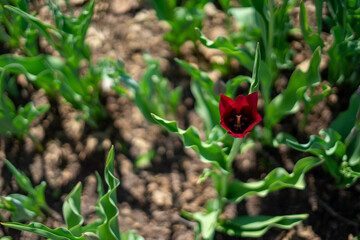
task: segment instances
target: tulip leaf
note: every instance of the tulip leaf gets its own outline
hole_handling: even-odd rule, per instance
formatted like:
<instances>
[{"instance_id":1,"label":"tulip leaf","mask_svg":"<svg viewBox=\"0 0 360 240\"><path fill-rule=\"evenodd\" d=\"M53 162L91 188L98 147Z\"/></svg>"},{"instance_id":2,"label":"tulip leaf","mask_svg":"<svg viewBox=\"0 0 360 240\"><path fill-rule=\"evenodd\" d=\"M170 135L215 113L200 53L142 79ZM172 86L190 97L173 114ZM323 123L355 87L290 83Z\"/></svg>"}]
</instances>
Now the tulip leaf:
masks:
<instances>
[{"instance_id":1,"label":"tulip leaf","mask_svg":"<svg viewBox=\"0 0 360 240\"><path fill-rule=\"evenodd\" d=\"M354 146L350 146L347 152L349 157L349 159L348 161L350 166L356 166L360 167L359 165L360 159L360 135L359 132L354 142ZM351 147L353 148L350 148Z\"/></svg>"},{"instance_id":2,"label":"tulip leaf","mask_svg":"<svg viewBox=\"0 0 360 240\"><path fill-rule=\"evenodd\" d=\"M213 210L215 211L210 211L206 213L201 212L191 213L184 211L182 211L182 215L186 218L194 220L198 222L199 229L199 233L201 237L201 239L208 240L214 239L213 238L213 236L215 228L216 228L219 211Z\"/></svg>"},{"instance_id":3,"label":"tulip leaf","mask_svg":"<svg viewBox=\"0 0 360 240\"><path fill-rule=\"evenodd\" d=\"M206 129L207 136L209 136L212 129L219 124L220 120L219 105L219 96L215 94L213 90L214 86L214 82L210 79L206 73L199 70L194 67L190 64L182 60L176 59L177 63L181 65L185 71L187 71L191 76L193 80L191 83L191 90L196 100L195 105L196 110L199 114L204 120Z\"/></svg>"},{"instance_id":4,"label":"tulip leaf","mask_svg":"<svg viewBox=\"0 0 360 240\"><path fill-rule=\"evenodd\" d=\"M324 137L322 138L315 135L311 135L308 143L302 144L295 141L287 140L287 145L297 150L311 153L317 156L321 159L325 159L325 168L338 180L340 180L339 169L339 161L341 161L343 157L346 153L346 149L345 145L341 140L341 135L332 129L326 129L321 131L318 133Z\"/></svg>"},{"instance_id":5,"label":"tulip leaf","mask_svg":"<svg viewBox=\"0 0 360 240\"><path fill-rule=\"evenodd\" d=\"M252 78L245 76L240 75L231 79L226 82L226 91L224 95L228 96L234 99L235 99L236 95L235 95L238 88L241 83L246 82L250 84L250 86L253 82Z\"/></svg>"},{"instance_id":6,"label":"tulip leaf","mask_svg":"<svg viewBox=\"0 0 360 240\"><path fill-rule=\"evenodd\" d=\"M136 231L132 230L130 230L124 233L121 233L121 240L144 240L146 239L141 236L136 235Z\"/></svg>"},{"instance_id":7,"label":"tulip leaf","mask_svg":"<svg viewBox=\"0 0 360 240\"><path fill-rule=\"evenodd\" d=\"M252 76L251 84L249 94L250 94L254 92L258 91L259 87L260 79L260 67L261 59L259 43L258 42L256 49L255 60L253 69Z\"/></svg>"},{"instance_id":8,"label":"tulip leaf","mask_svg":"<svg viewBox=\"0 0 360 240\"><path fill-rule=\"evenodd\" d=\"M49 43L53 43L52 38L50 32L51 31L56 31L56 29L50 25L48 25L44 23L40 20L24 11L16 7L8 5L6 5L5 8L13 13L14 13L20 16L28 22L37 28L43 37L45 37ZM53 44L51 44L55 47L57 47Z\"/></svg>"},{"instance_id":9,"label":"tulip leaf","mask_svg":"<svg viewBox=\"0 0 360 240\"><path fill-rule=\"evenodd\" d=\"M102 239L116 240L120 240L120 231L119 231L117 218L119 211L116 204L117 202L116 192L116 188L119 186L120 182L114 175L114 147L112 147L109 152L105 167L105 181L108 187L107 192L103 196L99 198L96 208L96 210L102 224L98 227L97 232L98 236Z\"/></svg>"},{"instance_id":10,"label":"tulip leaf","mask_svg":"<svg viewBox=\"0 0 360 240\"><path fill-rule=\"evenodd\" d=\"M319 134L325 137L322 138L315 135L311 135L308 143L302 144L292 141L288 140L288 145L300 151L307 152L309 152L317 156L325 154L327 155L331 155L335 154L336 156L341 157L345 154L346 148L345 150L345 146L341 141L341 137L339 133L332 129L327 129L323 130L320 130Z\"/></svg>"},{"instance_id":11,"label":"tulip leaf","mask_svg":"<svg viewBox=\"0 0 360 240\"><path fill-rule=\"evenodd\" d=\"M356 115L358 110L360 106L360 99L356 92L351 96L349 106L346 111L341 112L337 117L331 124L330 127L334 129L339 133L341 134L343 140L344 139L345 139L350 132L355 123L356 119Z\"/></svg>"},{"instance_id":12,"label":"tulip leaf","mask_svg":"<svg viewBox=\"0 0 360 240\"><path fill-rule=\"evenodd\" d=\"M8 72L18 74L24 74L27 78L29 80L35 83L39 87L44 89L47 93L53 97L55 96L56 92L60 87L60 83L55 76L54 72L62 71L64 67L64 62L59 58L47 55L40 55L32 57L28 57L18 56L9 54L5 54L0 56L0 67L5 68Z\"/></svg>"},{"instance_id":13,"label":"tulip leaf","mask_svg":"<svg viewBox=\"0 0 360 240\"><path fill-rule=\"evenodd\" d=\"M308 70L307 72L303 72L299 69L295 70L290 78L289 83L287 87L283 92L278 95L271 101L266 110L265 121L266 124L271 127L278 122L285 116L292 113L298 111L300 104L299 99L301 99L305 92L307 88L314 84L319 83L321 79L319 71L320 61L320 48L316 48L318 49L313 53Z\"/></svg>"},{"instance_id":14,"label":"tulip leaf","mask_svg":"<svg viewBox=\"0 0 360 240\"><path fill-rule=\"evenodd\" d=\"M0 223L4 226L16 229L21 231L25 231L33 233L53 240L86 240L84 236L78 237L74 236L70 231L64 228L51 229L40 223L32 223L27 225L15 222L9 222L7 223Z\"/></svg>"},{"instance_id":15,"label":"tulip leaf","mask_svg":"<svg viewBox=\"0 0 360 240\"><path fill-rule=\"evenodd\" d=\"M308 25L307 21L308 19L304 2L302 0L300 3L300 24L302 32L304 36L306 43L309 45L310 49L314 52L318 46L323 47L324 47L324 43L319 34L314 34L313 35L312 30Z\"/></svg>"},{"instance_id":16,"label":"tulip leaf","mask_svg":"<svg viewBox=\"0 0 360 240\"><path fill-rule=\"evenodd\" d=\"M296 214L294 215L272 216L241 216L231 220L226 220L220 221L219 227L220 231L224 232L231 236L250 237L260 237L266 233L270 228L275 227L283 229L290 229L308 217L308 214Z\"/></svg>"},{"instance_id":17,"label":"tulip leaf","mask_svg":"<svg viewBox=\"0 0 360 240\"><path fill-rule=\"evenodd\" d=\"M82 235L81 234L81 227L84 221L83 217L81 215L81 198L82 186L80 182L72 189L72 190L67 196L63 205L63 214L67 228L68 229L76 236Z\"/></svg>"},{"instance_id":18,"label":"tulip leaf","mask_svg":"<svg viewBox=\"0 0 360 240\"><path fill-rule=\"evenodd\" d=\"M198 29L198 33L200 34L200 39L201 43L205 45L206 47L211 48L218 49L228 55L234 58L247 69L251 71L254 65L254 57L245 49L236 47L226 38L222 36L220 36L214 41L213 41L209 39Z\"/></svg>"},{"instance_id":19,"label":"tulip leaf","mask_svg":"<svg viewBox=\"0 0 360 240\"><path fill-rule=\"evenodd\" d=\"M17 182L22 189L30 194L35 195L35 190L32 186L30 179L22 172L16 169L14 165L9 161L5 159L5 163L7 167L11 172L14 176Z\"/></svg>"},{"instance_id":20,"label":"tulip leaf","mask_svg":"<svg viewBox=\"0 0 360 240\"><path fill-rule=\"evenodd\" d=\"M264 179L259 181L246 183L235 179L235 180L231 182L228 188L228 193L227 197L230 201L239 202L248 196L257 195L261 197L265 197L269 193L273 191L285 188L289 188L304 189L305 185L304 177L305 173L313 168L318 165L322 163L322 161L315 157L306 157L301 159L295 164L293 172L290 175L284 168L277 168L271 171Z\"/></svg>"},{"instance_id":21,"label":"tulip leaf","mask_svg":"<svg viewBox=\"0 0 360 240\"><path fill-rule=\"evenodd\" d=\"M30 180L24 173L16 169L9 161L5 159L5 163L9 170L11 171L20 187L29 194L27 196L20 194L12 194L8 196L11 200L15 209L6 209L12 213L11 219L14 221L21 221L18 219L27 220L34 220L38 216L44 217L43 212L42 214L41 208L46 210L50 210L45 200L45 194L46 182L41 182L37 187L33 188Z\"/></svg>"},{"instance_id":22,"label":"tulip leaf","mask_svg":"<svg viewBox=\"0 0 360 240\"><path fill-rule=\"evenodd\" d=\"M179 129L177 125L176 121L171 121L165 120L153 114L152 115L154 120L166 128L169 132L176 133L181 139L186 147L190 147L196 151L199 155L201 160L205 162L211 163L226 170L226 158L225 154L220 146L215 143L208 144L201 141L198 130L192 126L185 130Z\"/></svg>"},{"instance_id":23,"label":"tulip leaf","mask_svg":"<svg viewBox=\"0 0 360 240\"><path fill-rule=\"evenodd\" d=\"M2 209L10 212L11 214L11 221L17 222L26 221L30 221L35 220L38 214L34 208L30 198L26 196L19 194L12 194L8 196L0 196L0 209Z\"/></svg>"}]
</instances>

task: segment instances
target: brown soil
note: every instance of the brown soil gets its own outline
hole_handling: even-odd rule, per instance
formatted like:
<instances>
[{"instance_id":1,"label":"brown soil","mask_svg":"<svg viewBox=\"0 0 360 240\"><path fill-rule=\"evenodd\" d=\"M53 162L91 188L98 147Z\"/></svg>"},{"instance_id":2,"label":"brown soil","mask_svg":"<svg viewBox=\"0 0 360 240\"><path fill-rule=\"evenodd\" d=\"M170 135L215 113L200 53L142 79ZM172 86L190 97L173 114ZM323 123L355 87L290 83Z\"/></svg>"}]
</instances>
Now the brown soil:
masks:
<instances>
[{"instance_id":1,"label":"brown soil","mask_svg":"<svg viewBox=\"0 0 360 240\"><path fill-rule=\"evenodd\" d=\"M18 78L23 103L32 100L37 104L50 102L52 107L48 113L33 124L30 132L44 145L44 151L39 151L28 136L21 140L14 138L2 138L0 142L0 158L6 157L20 170L25 172L37 186L44 179L48 184L46 192L47 201L59 216L47 218L46 226L53 228L65 225L60 217L62 203L66 196L79 181L83 182L82 213L88 223L96 216L93 207L97 200L95 172L103 173L106 156L111 145L115 145L116 159L115 164L116 176L122 181L118 192L119 222L121 231L134 229L146 239L172 239L177 240L194 239L193 229L196 224L181 217L180 211L185 210L191 212L202 211L206 202L217 196L210 179L201 184L196 183L204 168L209 166L201 162L193 150L185 149L176 135L170 134L160 127L147 122L134 104L127 98L118 96L112 92L104 92L102 97L109 117L96 129L91 129L81 121L75 121L76 112L61 100L49 100L43 91L35 88L24 79ZM185 89L177 117L182 128L192 125L202 128L202 121L193 108L194 100L189 89L189 78L174 61L174 56L167 42L163 42L163 35L169 28L166 23L158 21L154 11L148 3L138 0L103 0L97 2L94 18L88 33L87 43L91 46L94 62L107 56L113 59L121 58L124 62L127 70L133 78L139 81L146 67L142 57L145 52L162 59L161 66L165 76L176 86L181 85ZM228 205L224 216L229 217L240 215L275 215L309 213L309 218L291 230L272 229L260 239L351 239L359 233L360 205L358 198L360 189L358 183L348 189L338 189L332 178L319 166L306 175L307 187L304 191L288 189L271 193L267 198L250 197L237 205ZM291 171L295 162L305 155L284 147L277 149L265 148L258 145L247 153L237 157L234 163L234 171L237 177L244 181L251 181L261 178L274 167L283 167ZM317 134L320 129L326 128L339 111L344 109L337 102L341 88L314 108L310 115L308 124L304 132L298 130L302 116L302 112L286 118L276 127L276 131L287 131L306 142L310 134ZM214 79L221 77L218 72L210 70L210 63L224 57L223 53L200 46L196 53L191 43L186 43L181 50L181 58L196 64L202 69L208 71ZM215 6L210 4L206 10L208 17L204 24L204 33L213 40L220 35L225 35L224 16ZM0 192L2 196L21 191L2 161L0 161ZM304 41L300 38L292 41L291 46L295 52L294 61L297 65L306 64L311 54ZM134 168L134 159L154 148L157 153L150 165L141 169ZM41 239L31 234L3 228L0 235L11 235L14 240ZM42 1L33 1L32 8L37 10L41 19L49 19L50 13ZM84 4L84 0L69 0L75 8L80 8ZM276 84L278 93L287 84L282 82L281 76ZM215 239L238 239L217 233ZM234 62L234 72L241 71L240 67ZM325 62L323 74L327 71Z\"/></svg>"}]
</instances>

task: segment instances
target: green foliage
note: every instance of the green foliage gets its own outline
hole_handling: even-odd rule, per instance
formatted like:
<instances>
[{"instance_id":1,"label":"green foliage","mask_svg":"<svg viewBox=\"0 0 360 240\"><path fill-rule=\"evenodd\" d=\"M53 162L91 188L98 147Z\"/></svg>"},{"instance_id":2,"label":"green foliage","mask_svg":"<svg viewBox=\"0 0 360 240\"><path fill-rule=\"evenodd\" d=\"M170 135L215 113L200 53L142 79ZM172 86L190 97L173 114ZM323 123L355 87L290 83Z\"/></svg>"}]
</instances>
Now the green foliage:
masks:
<instances>
[{"instance_id":1,"label":"green foliage","mask_svg":"<svg viewBox=\"0 0 360 240\"><path fill-rule=\"evenodd\" d=\"M108 155L106 162L104 176L107 187L107 192L104 191L104 187L100 178L97 174L98 184L98 190L99 198L95 208L98 218L93 222L83 227L84 218L81 215L81 198L82 186L79 182L67 196L63 205L63 213L66 225L66 228L61 227L56 229L51 229L40 223L35 222L28 225L16 222L0 223L4 226L17 229L22 231L26 231L55 240L57 239L62 240L66 239L73 240L92 240L96 239L103 240L142 240L143 238L136 235L134 231L130 231L126 233L120 233L117 219L119 212L117 207L116 190L120 183L118 179L114 175L114 148L112 147ZM19 184L28 187L29 183L26 179L24 180L19 179Z\"/></svg>"},{"instance_id":2,"label":"green foliage","mask_svg":"<svg viewBox=\"0 0 360 240\"><path fill-rule=\"evenodd\" d=\"M329 59L329 81L332 83L336 83L347 82L351 84L355 87L357 87L360 70L357 64L360 60L360 38L358 33L360 32L359 15L360 3L356 1L339 1L331 0L327 2L330 15L325 18L325 21L329 27L334 39L331 46L328 51Z\"/></svg>"},{"instance_id":3,"label":"green foliage","mask_svg":"<svg viewBox=\"0 0 360 240\"><path fill-rule=\"evenodd\" d=\"M145 118L151 123L155 123L151 116L151 112L163 117L168 116L174 118L176 113L178 104L180 100L182 92L182 88L180 86L170 91L170 83L168 79L162 76L158 60L154 59L149 55L145 55L144 59L148 66L140 82L138 83L128 75L124 68L123 64L119 61L116 63L112 62L110 65L114 68L110 71L110 81L112 81L112 87L118 94L127 94L135 103ZM131 91L126 91L123 86L129 89Z\"/></svg>"},{"instance_id":4,"label":"green foliage","mask_svg":"<svg viewBox=\"0 0 360 240\"><path fill-rule=\"evenodd\" d=\"M231 165L229 163L234 156L231 157L233 150L227 156L226 149L221 148L216 142L207 143L201 141L197 129L192 126L186 130L178 129L176 121L167 121L157 116L153 115L154 119L163 126L170 132L176 133L182 140L185 146L193 148L204 162L210 163L214 166L212 170L205 170L201 180L209 176L213 177L215 188L217 189L219 196L217 207L209 207L206 213L197 212L193 213L183 212L182 215L187 218L195 220L199 223L197 235L205 239L212 239L214 234L215 228L225 232L241 236L260 236L266 232L269 228L274 226L286 229L288 229L303 220L308 215L302 215L270 217L256 219L260 222L255 228L247 228L246 223L243 227L236 225L240 220L227 221L226 224L219 218L225 203L231 201L238 202L251 195L256 195L264 197L270 192L284 188L289 188L304 189L305 185L304 176L307 171L322 163L322 160L312 157L303 158L297 162L292 173L290 174L282 168L277 168L272 171L262 180L255 182L245 183L235 179L230 181ZM237 148L234 144L233 149L236 154ZM240 142L236 140L233 142ZM211 206L215 203L212 202Z\"/></svg>"},{"instance_id":5,"label":"green foliage","mask_svg":"<svg viewBox=\"0 0 360 240\"><path fill-rule=\"evenodd\" d=\"M203 10L204 6L210 0L187 0L184 4L179 6L177 3L181 1L171 0L150 0L155 9L157 15L160 20L164 20L170 25L171 29L169 33L165 34L164 39L169 42L171 46L176 53L179 53L181 45L186 41L190 40L194 42L194 45L197 39L195 31L195 28L201 28L203 19L205 18L205 14Z\"/></svg>"},{"instance_id":6,"label":"green foliage","mask_svg":"<svg viewBox=\"0 0 360 240\"><path fill-rule=\"evenodd\" d=\"M299 151L308 152L323 160L325 169L335 178L338 185L341 186L349 186L355 182L360 176L360 136L358 133L360 129L359 111L360 105L360 100L355 92L351 98L351 100L348 109L340 114L331 124L330 128L320 131L319 133L322 137L311 135L309 142L302 144L293 139L292 140L288 139L286 144Z\"/></svg>"},{"instance_id":7,"label":"green foliage","mask_svg":"<svg viewBox=\"0 0 360 240\"><path fill-rule=\"evenodd\" d=\"M294 113L298 111L300 106L300 99L303 99L305 94L306 90L315 84L319 83L321 79L319 71L320 61L320 49L318 48L313 54L310 63L309 67L307 72L303 72L299 69L295 70L291 76L287 88L273 99L270 103L265 110L265 115L264 119L266 127L270 129L285 116Z\"/></svg>"},{"instance_id":8,"label":"green foliage","mask_svg":"<svg viewBox=\"0 0 360 240\"><path fill-rule=\"evenodd\" d=\"M36 44L35 31L33 28L29 27L27 22L18 15L7 12L4 8L5 5L11 5L20 9L26 12L28 11L28 5L27 1L23 0L2 0L0 3L0 41L4 44L13 49L20 47L25 53L29 54L37 52L34 48ZM25 44L21 44L22 40L24 40Z\"/></svg>"},{"instance_id":9,"label":"green foliage","mask_svg":"<svg viewBox=\"0 0 360 240\"><path fill-rule=\"evenodd\" d=\"M219 96L214 93L214 82L210 79L206 73L199 70L194 67L190 64L182 60L176 59L177 63L186 71L191 75L193 81L191 83L191 91L195 98L195 108L199 115L204 119L206 132L209 137L212 129L219 124L220 120L220 115L218 109Z\"/></svg>"},{"instance_id":10,"label":"green foliage","mask_svg":"<svg viewBox=\"0 0 360 240\"><path fill-rule=\"evenodd\" d=\"M310 86L307 91L305 91L303 95L300 99L304 104L304 115L301 128L304 130L307 123L307 118L314 106L326 98L326 97L332 93L330 86L327 85L322 83L318 83L320 84L315 84ZM321 88L321 92L319 93L315 93L317 88Z\"/></svg>"},{"instance_id":11,"label":"green foliage","mask_svg":"<svg viewBox=\"0 0 360 240\"><path fill-rule=\"evenodd\" d=\"M168 121L161 118L153 114L152 115L157 122L166 128L169 132L176 133L183 141L185 146L193 148L199 155L201 159L206 162L212 163L212 164L225 170L226 168L226 156L222 149L218 144L214 143L208 143L201 141L198 130L193 126L192 126L186 130L178 129L176 121Z\"/></svg>"},{"instance_id":12,"label":"green foliage","mask_svg":"<svg viewBox=\"0 0 360 240\"><path fill-rule=\"evenodd\" d=\"M39 106L37 107L31 102L27 103L25 106L16 108L13 102L5 93L5 80L9 79L6 73L12 70L17 68L16 64L9 64L3 67L0 67L0 126L1 124L0 133L2 135L7 135L5 136L15 135L20 137L24 135L28 134L30 124L38 117L48 111L49 107L48 105Z\"/></svg>"},{"instance_id":13,"label":"green foliage","mask_svg":"<svg viewBox=\"0 0 360 240\"><path fill-rule=\"evenodd\" d=\"M230 8L228 13L235 18L235 22L239 30L235 32L228 33L231 42L235 45L241 44L241 48L250 52L254 52L257 42L259 42L262 49L262 60L266 62L272 73L276 76L278 69L291 68L293 65L291 59L292 55L287 38L290 31L293 27L290 18L289 12L295 5L296 1L283 1L280 3L275 3L271 0L266 1L247 1L243 3L241 8Z\"/></svg>"},{"instance_id":14,"label":"green foliage","mask_svg":"<svg viewBox=\"0 0 360 240\"><path fill-rule=\"evenodd\" d=\"M5 160L5 164L14 176L17 183L19 184L20 188L27 192L27 195L19 194L11 194L7 196L0 196L0 208L10 212L12 221L28 221L37 220L39 217L43 219L46 217L43 212L44 210L48 213L51 213L52 211L48 206L45 199L45 194L46 182L42 182L34 188L31 183L30 179L23 173L18 170L7 160Z\"/></svg>"},{"instance_id":15,"label":"green foliage","mask_svg":"<svg viewBox=\"0 0 360 240\"><path fill-rule=\"evenodd\" d=\"M254 64L254 58L250 51L248 49L244 48L238 47L234 44L228 39L226 37L220 36L215 40L214 41L209 39L199 30L198 30L200 42L204 45L209 48L219 49L220 50L226 54L234 58L242 65L249 70L252 70Z\"/></svg>"},{"instance_id":16,"label":"green foliage","mask_svg":"<svg viewBox=\"0 0 360 240\"><path fill-rule=\"evenodd\" d=\"M241 216L234 219L230 220L221 221L219 225L220 230L232 236L249 237L255 238L260 237L266 233L270 228L275 227L283 229L290 229L307 218L309 216L306 214L297 214L293 215L286 215L271 217L273 216Z\"/></svg>"},{"instance_id":17,"label":"green foliage","mask_svg":"<svg viewBox=\"0 0 360 240\"><path fill-rule=\"evenodd\" d=\"M15 59L18 65L16 67L22 70L13 70L22 72L39 87L44 88L50 96L55 96L58 92L67 101L72 104L74 108L80 110L82 114L82 118L89 124L94 127L96 126L98 121L105 117L106 113L100 101L100 87L99 89L100 76L96 75L90 60L91 56L90 48L85 42L86 32L90 24L94 8L95 1L90 1L83 9L78 17L68 16L61 12L57 2L47 1L47 5L51 10L53 14L55 22L55 27L44 23L35 17L20 9L9 5L5 6L8 12L22 18L37 30L38 34L46 39L49 44L64 58L62 59L47 56L25 57L11 56L2 57L2 66L9 64L10 59ZM85 61L89 68L87 74L81 74L80 68ZM40 65L34 66L34 60L40 61Z\"/></svg>"},{"instance_id":18,"label":"green foliage","mask_svg":"<svg viewBox=\"0 0 360 240\"><path fill-rule=\"evenodd\" d=\"M262 180L257 181L248 183L239 181L235 179L230 184L227 191L228 193L227 198L231 201L238 202L242 201L245 197L253 195L257 195L261 197L264 197L270 193L270 192L285 188L289 188L304 189L305 185L304 177L305 173L313 168L323 162L317 158L313 157L305 157L307 158L300 159L295 165L292 173L290 175L284 168L277 168L268 173L266 177Z\"/></svg>"},{"instance_id":19,"label":"green foliage","mask_svg":"<svg viewBox=\"0 0 360 240\"><path fill-rule=\"evenodd\" d=\"M202 161L212 164L212 169L205 169L199 180L201 182L208 177L212 177L214 181L214 187L218 194L218 198L207 202L206 212L191 213L183 211L182 216L199 222L195 231L197 239L213 239L215 229L222 231L231 235L259 237L272 227L288 229L306 218L306 214L300 215L278 216L274 217L260 216L254 218L248 217L240 217L233 220L221 220L219 217L228 202L240 202L247 196L256 195L263 197L273 191L285 188L305 189L304 175L310 170L323 162L319 158L309 157L301 159L297 162L292 173L288 173L285 169L281 168L274 169L262 180L255 182L247 183L231 178L232 168L232 163L243 142L241 138L233 139L230 153L225 131L219 127L219 96L214 91L215 85L205 72L200 71L188 63L177 59L177 62L192 76L191 89L196 101L195 109L205 121L206 140L201 140L197 129L192 126L185 130L178 128L176 121L168 121L152 113L153 118L170 132L177 134L183 142L186 147L190 147L196 151ZM314 54L308 72L304 73L300 70L296 71L290 81L288 89L278 96L278 100L271 102L274 106L272 116L277 121L287 114L287 106L298 104L300 97L306 96L307 104L312 105L319 97L305 94L307 89L320 81L319 71L320 55L319 48ZM239 76L228 81L224 92L234 99L235 92L233 88L242 82L250 82L249 93L258 91L261 77L263 67L261 59L259 44L253 62L253 72L252 77ZM214 43L207 39L200 32L201 40L210 46L222 46L225 51L236 52L234 47L224 38L218 38ZM244 59L242 54L240 58Z\"/></svg>"},{"instance_id":20,"label":"green foliage","mask_svg":"<svg viewBox=\"0 0 360 240\"><path fill-rule=\"evenodd\" d=\"M304 36L305 40L313 52L320 46L322 48L324 47L324 43L320 36L320 33L312 33L312 29L308 26L308 20L306 11L305 6L305 5L301 0L300 7L300 20L301 30ZM321 16L321 11L320 13L320 18ZM318 21L318 25L320 24ZM319 9L320 7L316 8Z\"/></svg>"}]
</instances>

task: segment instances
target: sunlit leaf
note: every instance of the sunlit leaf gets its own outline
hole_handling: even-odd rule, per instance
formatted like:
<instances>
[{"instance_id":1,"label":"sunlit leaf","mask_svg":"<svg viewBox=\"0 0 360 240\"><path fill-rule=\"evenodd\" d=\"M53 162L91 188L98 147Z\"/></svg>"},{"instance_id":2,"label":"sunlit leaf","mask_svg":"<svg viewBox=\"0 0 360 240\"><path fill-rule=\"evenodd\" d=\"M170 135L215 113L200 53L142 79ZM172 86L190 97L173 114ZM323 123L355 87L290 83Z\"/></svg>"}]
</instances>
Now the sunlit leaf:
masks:
<instances>
[{"instance_id":1,"label":"sunlit leaf","mask_svg":"<svg viewBox=\"0 0 360 240\"><path fill-rule=\"evenodd\" d=\"M23 224L15 222L9 222L7 223L0 223L3 225L7 227L9 227L20 230L21 231L25 231L33 233L54 240L86 240L84 236L78 237L73 236L70 231L64 228L51 229L40 223L32 223L28 225Z\"/></svg>"},{"instance_id":2,"label":"sunlit leaf","mask_svg":"<svg viewBox=\"0 0 360 240\"><path fill-rule=\"evenodd\" d=\"M198 131L195 127L191 126L186 130L179 129L177 125L176 121L168 121L161 118L153 114L154 119L160 124L166 128L170 132L175 133L181 138L183 142L186 147L190 147L196 151L199 155L201 160L205 162L209 162L226 170L226 157L220 146L215 143L208 144L201 141Z\"/></svg>"},{"instance_id":3,"label":"sunlit leaf","mask_svg":"<svg viewBox=\"0 0 360 240\"><path fill-rule=\"evenodd\" d=\"M313 54L310 63L309 68L307 72L303 72L299 69L295 70L291 76L289 83L286 89L284 90L271 101L266 110L265 121L268 126L272 126L282 119L284 116L293 113L299 110L300 104L299 100L303 95L307 88L314 84L315 84L321 81L319 70L320 62L320 47Z\"/></svg>"},{"instance_id":4,"label":"sunlit leaf","mask_svg":"<svg viewBox=\"0 0 360 240\"><path fill-rule=\"evenodd\" d=\"M224 232L231 236L252 237L260 237L266 233L269 229L274 227L284 229L290 229L308 217L308 214L296 214L297 215L270 216L241 216L236 218L232 220L228 220L220 221L220 226L219 224L220 231Z\"/></svg>"},{"instance_id":5,"label":"sunlit leaf","mask_svg":"<svg viewBox=\"0 0 360 240\"><path fill-rule=\"evenodd\" d=\"M273 191L285 188L289 188L304 189L305 187L304 174L316 166L322 163L322 161L315 157L307 157L302 159L301 159L295 164L293 172L290 175L284 168L277 168L272 171L262 180L254 182L242 182L236 179L232 181L228 187L228 191L227 198L232 201L238 202L244 199L245 197L253 195L257 195L261 197L265 197L269 193Z\"/></svg>"},{"instance_id":6,"label":"sunlit leaf","mask_svg":"<svg viewBox=\"0 0 360 240\"><path fill-rule=\"evenodd\" d=\"M69 230L76 236L80 236L81 234L81 227L84 221L83 217L81 215L81 198L82 186L80 182L79 182L67 196L63 205L63 214L68 231Z\"/></svg>"}]
</instances>

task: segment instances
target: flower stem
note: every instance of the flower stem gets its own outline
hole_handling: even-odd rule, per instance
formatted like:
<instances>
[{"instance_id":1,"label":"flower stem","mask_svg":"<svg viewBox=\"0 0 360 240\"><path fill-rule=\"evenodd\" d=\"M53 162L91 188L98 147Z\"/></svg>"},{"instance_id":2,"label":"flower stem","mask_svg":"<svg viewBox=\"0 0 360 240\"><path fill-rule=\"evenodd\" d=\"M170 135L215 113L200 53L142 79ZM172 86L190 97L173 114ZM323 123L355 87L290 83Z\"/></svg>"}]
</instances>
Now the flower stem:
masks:
<instances>
[{"instance_id":1,"label":"flower stem","mask_svg":"<svg viewBox=\"0 0 360 240\"><path fill-rule=\"evenodd\" d=\"M232 163L236 155L239 151L240 146L242 142L242 139L240 138L235 138L231 149L227 159L227 167L226 171L227 169L230 173L231 171Z\"/></svg>"},{"instance_id":2,"label":"flower stem","mask_svg":"<svg viewBox=\"0 0 360 240\"><path fill-rule=\"evenodd\" d=\"M239 138L235 138L229 154L227 160L226 169L221 169L223 168L218 169L218 173L214 175L214 183L216 190L218 194L218 201L219 207L217 211L217 219L219 219L221 213L222 213L227 202L226 198L229 182L232 172L232 163L235 158L236 155L239 151L240 145L243 139ZM212 231L213 231L211 237L208 239L213 239L214 234L216 229L215 225Z\"/></svg>"},{"instance_id":3,"label":"flower stem","mask_svg":"<svg viewBox=\"0 0 360 240\"><path fill-rule=\"evenodd\" d=\"M232 174L232 163L235 157L239 150L240 145L243 139L239 138L235 138L231 149L227 159L227 163L226 170L220 169L220 173L218 179L217 177L218 184L217 182L218 187L217 192L218 190L218 195L219 201L221 208L223 208L225 204L224 198L226 197L227 193L227 188L231 174Z\"/></svg>"}]
</instances>

